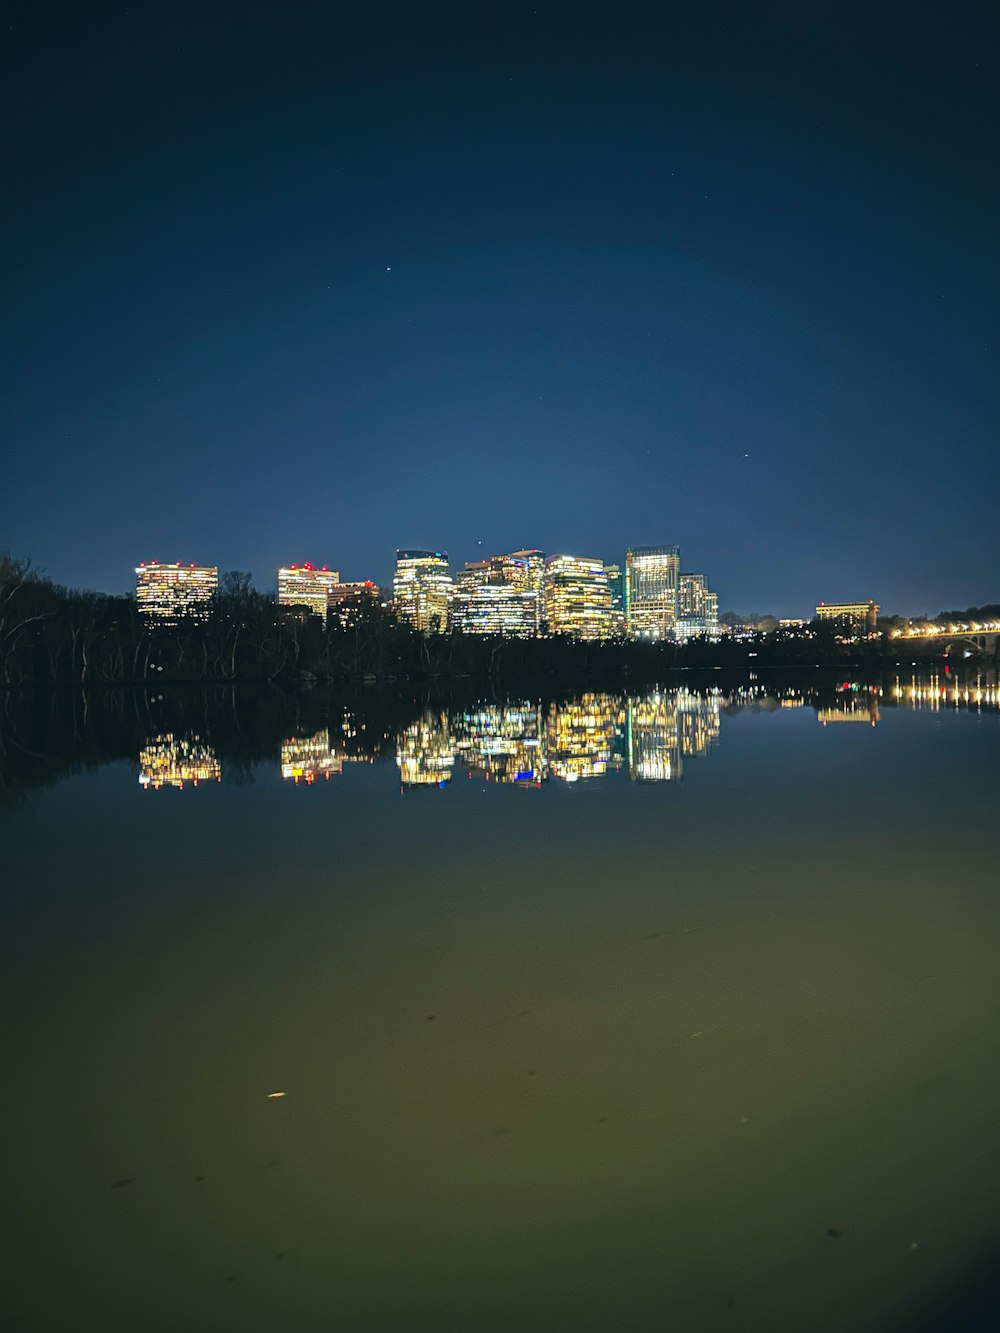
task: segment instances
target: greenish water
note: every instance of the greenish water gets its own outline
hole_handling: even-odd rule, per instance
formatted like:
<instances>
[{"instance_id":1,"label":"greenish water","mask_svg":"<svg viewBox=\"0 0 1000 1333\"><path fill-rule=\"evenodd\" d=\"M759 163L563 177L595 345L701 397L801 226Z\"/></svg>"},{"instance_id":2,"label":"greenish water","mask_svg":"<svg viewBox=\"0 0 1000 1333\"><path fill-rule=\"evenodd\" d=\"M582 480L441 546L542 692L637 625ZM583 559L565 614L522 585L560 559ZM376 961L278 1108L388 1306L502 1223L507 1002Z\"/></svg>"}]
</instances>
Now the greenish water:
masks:
<instances>
[{"instance_id":1,"label":"greenish water","mask_svg":"<svg viewBox=\"0 0 1000 1333\"><path fill-rule=\"evenodd\" d=\"M6 1194L13 1220L3 1252L2 1304L12 1330L438 1331L895 1330L920 1327L963 1295L966 1276L1000 1250L1000 830L1000 724L994 686L966 697L901 693L734 690L416 706L367 756L360 712L333 708L324 725L280 735L262 763L229 757L206 726L182 734L146 720L132 754L37 789L0 819L4 916Z\"/></svg>"}]
</instances>

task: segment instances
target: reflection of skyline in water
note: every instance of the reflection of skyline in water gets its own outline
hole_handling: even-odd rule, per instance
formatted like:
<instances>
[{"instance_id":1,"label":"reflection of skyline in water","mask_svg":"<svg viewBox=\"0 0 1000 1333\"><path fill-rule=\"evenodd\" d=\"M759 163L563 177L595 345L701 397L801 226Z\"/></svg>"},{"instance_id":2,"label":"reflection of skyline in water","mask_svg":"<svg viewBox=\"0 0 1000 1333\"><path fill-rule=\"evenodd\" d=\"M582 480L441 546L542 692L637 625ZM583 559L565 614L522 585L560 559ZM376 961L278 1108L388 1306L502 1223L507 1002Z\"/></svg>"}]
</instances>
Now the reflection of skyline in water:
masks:
<instances>
[{"instance_id":1,"label":"reflection of skyline in water","mask_svg":"<svg viewBox=\"0 0 1000 1333\"><path fill-rule=\"evenodd\" d=\"M139 782L142 787L157 790L165 786L183 789L187 783L197 786L200 782L221 781L221 766L215 751L196 734L176 737L171 733L166 733L151 738L139 753Z\"/></svg>"},{"instance_id":2,"label":"reflection of skyline in water","mask_svg":"<svg viewBox=\"0 0 1000 1333\"><path fill-rule=\"evenodd\" d=\"M443 787L450 781L455 760L455 747L450 733L447 713L427 710L418 721L403 730L398 737L396 758L402 787L438 786Z\"/></svg>"},{"instance_id":3,"label":"reflection of skyline in water","mask_svg":"<svg viewBox=\"0 0 1000 1333\"><path fill-rule=\"evenodd\" d=\"M993 681L932 675L877 685L847 681L813 689L748 682L727 689L678 687L631 694L589 690L572 699L546 703L536 700L481 701L461 708L426 708L416 720L396 731L393 749L402 789L447 787L459 763L473 779L536 790L549 781L570 784L623 772L636 783L681 782L687 759L706 757L720 740L723 716L745 711L766 712L811 708L822 727L846 723L877 727L887 709L1000 712L1000 689ZM387 739L374 731L366 741L366 724L350 709L310 735L288 737L281 742L279 760L283 780L308 786L342 773L346 764L374 761ZM139 782L145 788L193 786L222 779L222 760L200 732L163 732L152 737L139 752Z\"/></svg>"},{"instance_id":4,"label":"reflection of skyline in water","mask_svg":"<svg viewBox=\"0 0 1000 1333\"><path fill-rule=\"evenodd\" d=\"M453 725L457 751L471 775L502 784L513 783L536 788L545 778L545 754L541 705L527 702L499 705L482 704L458 714Z\"/></svg>"},{"instance_id":5,"label":"reflection of skyline in water","mask_svg":"<svg viewBox=\"0 0 1000 1333\"><path fill-rule=\"evenodd\" d=\"M318 776L326 780L342 771L342 758L331 749L329 728L323 728L312 736L300 738L290 738L282 743L280 760L282 778L297 783L301 781L312 784Z\"/></svg>"}]
</instances>

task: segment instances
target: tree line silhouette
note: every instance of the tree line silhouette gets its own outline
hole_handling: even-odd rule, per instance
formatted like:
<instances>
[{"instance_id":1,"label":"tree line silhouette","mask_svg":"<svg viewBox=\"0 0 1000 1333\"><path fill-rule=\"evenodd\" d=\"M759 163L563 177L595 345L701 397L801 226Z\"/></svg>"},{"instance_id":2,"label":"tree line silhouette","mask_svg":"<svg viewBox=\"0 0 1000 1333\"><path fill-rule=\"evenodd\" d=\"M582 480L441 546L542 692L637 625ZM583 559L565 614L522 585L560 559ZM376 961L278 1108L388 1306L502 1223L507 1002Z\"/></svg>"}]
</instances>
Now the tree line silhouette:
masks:
<instances>
[{"instance_id":1,"label":"tree line silhouette","mask_svg":"<svg viewBox=\"0 0 1000 1333\"><path fill-rule=\"evenodd\" d=\"M834 626L813 621L806 633L779 629L763 630L748 638L694 639L684 644L632 640L622 637L590 642L562 635L526 639L490 635L424 634L369 597L342 603L324 620L299 609L279 607L272 596L256 591L248 574L234 570L221 576L219 589L203 615L186 617L171 625L158 625L140 613L134 597L68 589L53 582L26 561L0 555L0 688L33 688L65 684L95 686L170 683L256 683L306 686L320 682L481 677L513 681L548 676L583 678L623 673L654 681L669 669L693 667L736 668L836 660L855 661L896 660L901 649L888 635L857 644L841 644ZM907 645L905 655L935 650Z\"/></svg>"}]
</instances>

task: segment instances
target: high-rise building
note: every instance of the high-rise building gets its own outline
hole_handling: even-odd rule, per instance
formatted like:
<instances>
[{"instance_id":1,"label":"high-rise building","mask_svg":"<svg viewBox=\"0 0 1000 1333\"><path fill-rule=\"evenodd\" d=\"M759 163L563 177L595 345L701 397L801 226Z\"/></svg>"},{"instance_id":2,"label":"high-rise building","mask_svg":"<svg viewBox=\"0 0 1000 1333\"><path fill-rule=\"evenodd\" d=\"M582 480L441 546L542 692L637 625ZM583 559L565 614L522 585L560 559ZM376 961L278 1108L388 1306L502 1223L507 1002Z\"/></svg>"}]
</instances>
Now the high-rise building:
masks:
<instances>
[{"instance_id":1,"label":"high-rise building","mask_svg":"<svg viewBox=\"0 0 1000 1333\"><path fill-rule=\"evenodd\" d=\"M544 617L549 633L570 635L586 639L601 639L609 636L612 626L612 608L611 595L603 562L595 559L557 554L546 561L544 583Z\"/></svg>"},{"instance_id":2,"label":"high-rise building","mask_svg":"<svg viewBox=\"0 0 1000 1333\"><path fill-rule=\"evenodd\" d=\"M362 599L376 602L380 600L381 590L377 584L372 581L341 581L331 588L329 594L329 606L355 599Z\"/></svg>"},{"instance_id":3,"label":"high-rise building","mask_svg":"<svg viewBox=\"0 0 1000 1333\"><path fill-rule=\"evenodd\" d=\"M834 622L836 626L849 633L860 634L874 633L877 627L877 618L880 607L873 601L849 604L832 604L820 603L816 608L816 619Z\"/></svg>"},{"instance_id":4,"label":"high-rise building","mask_svg":"<svg viewBox=\"0 0 1000 1333\"><path fill-rule=\"evenodd\" d=\"M718 597L709 589L707 578L704 574L682 573L679 580L678 597L678 618L676 628L676 637L682 640L703 635L715 636L718 632Z\"/></svg>"},{"instance_id":5,"label":"high-rise building","mask_svg":"<svg viewBox=\"0 0 1000 1333\"><path fill-rule=\"evenodd\" d=\"M309 612L325 619L330 603L331 593L339 584L339 573L324 566L318 569L309 563L300 566L292 565L278 570L278 605L288 607L305 607Z\"/></svg>"},{"instance_id":6,"label":"high-rise building","mask_svg":"<svg viewBox=\"0 0 1000 1333\"><path fill-rule=\"evenodd\" d=\"M464 633L495 634L530 636L536 633L538 622L538 595L526 585L526 570L509 556L495 556L486 560L467 563L455 580L452 614L453 628Z\"/></svg>"},{"instance_id":7,"label":"high-rise building","mask_svg":"<svg viewBox=\"0 0 1000 1333\"><path fill-rule=\"evenodd\" d=\"M136 598L139 611L154 624L171 625L187 618L203 618L207 615L211 601L218 589L218 568L187 564L162 564L154 561L141 563L136 570Z\"/></svg>"},{"instance_id":8,"label":"high-rise building","mask_svg":"<svg viewBox=\"0 0 1000 1333\"><path fill-rule=\"evenodd\" d=\"M416 628L424 632L445 632L448 628L453 588L447 553L421 550L397 550L393 592L397 613Z\"/></svg>"},{"instance_id":9,"label":"high-rise building","mask_svg":"<svg viewBox=\"0 0 1000 1333\"><path fill-rule=\"evenodd\" d=\"M332 619L341 626L345 628L363 621L372 607L378 606L383 600L382 588L372 581L339 582L330 592L328 604Z\"/></svg>"},{"instance_id":10,"label":"high-rise building","mask_svg":"<svg viewBox=\"0 0 1000 1333\"><path fill-rule=\"evenodd\" d=\"M626 568L625 589L628 630L634 637L665 638L673 637L678 616L679 550L676 546L632 548L626 554Z\"/></svg>"},{"instance_id":11,"label":"high-rise building","mask_svg":"<svg viewBox=\"0 0 1000 1333\"><path fill-rule=\"evenodd\" d=\"M618 564L606 564L605 568L612 605L612 617L611 632L616 635L625 634L627 627L625 604L625 573Z\"/></svg>"},{"instance_id":12,"label":"high-rise building","mask_svg":"<svg viewBox=\"0 0 1000 1333\"><path fill-rule=\"evenodd\" d=\"M543 591L546 558L544 552L536 549L522 549L501 557L506 579L519 588L534 595L536 611L535 633L540 631L544 614Z\"/></svg>"}]
</instances>

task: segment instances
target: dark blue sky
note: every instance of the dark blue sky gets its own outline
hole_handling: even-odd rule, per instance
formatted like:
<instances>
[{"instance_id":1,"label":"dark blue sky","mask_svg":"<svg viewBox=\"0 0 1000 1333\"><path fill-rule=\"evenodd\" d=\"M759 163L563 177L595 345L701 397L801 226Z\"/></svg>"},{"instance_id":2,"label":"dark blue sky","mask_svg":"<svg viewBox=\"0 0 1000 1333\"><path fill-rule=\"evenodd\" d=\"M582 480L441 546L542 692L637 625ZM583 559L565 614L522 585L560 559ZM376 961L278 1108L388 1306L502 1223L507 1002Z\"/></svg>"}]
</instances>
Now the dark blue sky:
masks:
<instances>
[{"instance_id":1,"label":"dark blue sky","mask_svg":"<svg viewBox=\"0 0 1000 1333\"><path fill-rule=\"evenodd\" d=\"M620 559L627 544L679 543L684 567L707 571L725 608L804 614L817 600L875 596L890 612L932 610L1000 598L997 346L1000 124L997 16L984 4L434 4L16 6L4 40L3 399L0 547L31 555L59 581L121 591L139 559L200 561L249 570L267 588L279 563L312 560L355 578L388 579L396 545L447 548L454 562L525 545Z\"/></svg>"}]
</instances>

